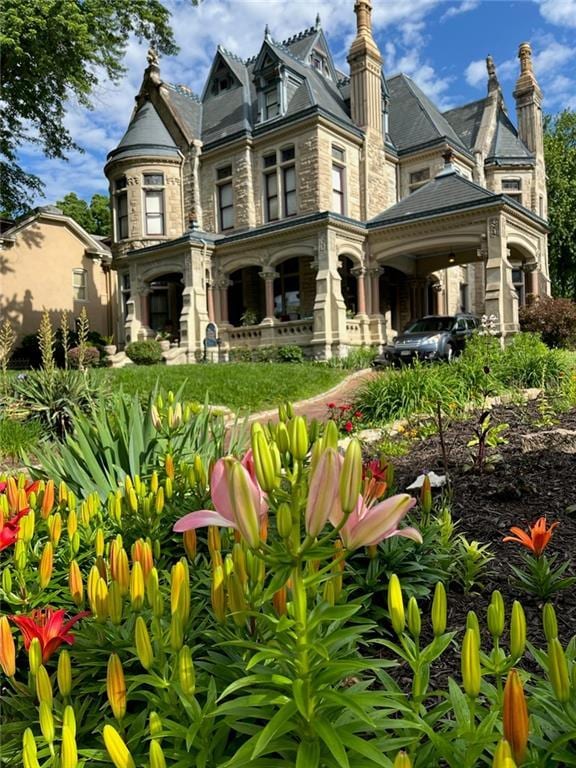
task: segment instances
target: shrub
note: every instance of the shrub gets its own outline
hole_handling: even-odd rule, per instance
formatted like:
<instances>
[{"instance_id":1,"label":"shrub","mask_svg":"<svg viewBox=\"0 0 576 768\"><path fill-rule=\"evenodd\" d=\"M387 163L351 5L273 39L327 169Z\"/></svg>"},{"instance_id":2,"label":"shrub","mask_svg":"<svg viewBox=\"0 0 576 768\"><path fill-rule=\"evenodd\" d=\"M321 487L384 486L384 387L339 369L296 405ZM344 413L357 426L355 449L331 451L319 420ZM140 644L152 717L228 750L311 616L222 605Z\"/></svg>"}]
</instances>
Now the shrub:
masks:
<instances>
[{"instance_id":1,"label":"shrub","mask_svg":"<svg viewBox=\"0 0 576 768\"><path fill-rule=\"evenodd\" d=\"M230 362L252 362L252 351L250 347L246 346L240 346L234 348L230 350L229 356Z\"/></svg>"},{"instance_id":2,"label":"shrub","mask_svg":"<svg viewBox=\"0 0 576 768\"><path fill-rule=\"evenodd\" d=\"M296 345L285 345L277 349L277 362L296 363L300 363L304 362L304 356L302 348Z\"/></svg>"},{"instance_id":3,"label":"shrub","mask_svg":"<svg viewBox=\"0 0 576 768\"><path fill-rule=\"evenodd\" d=\"M571 348L576 347L576 303L568 299L560 298L543 297L529 306L520 308L520 322L522 330L540 334L545 344L550 347Z\"/></svg>"},{"instance_id":4,"label":"shrub","mask_svg":"<svg viewBox=\"0 0 576 768\"><path fill-rule=\"evenodd\" d=\"M259 347L253 350L251 358L253 362L264 362L268 363L277 362L279 358L278 354L279 352L279 348L272 346L262 346L264 347Z\"/></svg>"},{"instance_id":5,"label":"shrub","mask_svg":"<svg viewBox=\"0 0 576 768\"><path fill-rule=\"evenodd\" d=\"M126 346L125 353L136 365L151 365L156 364L162 361L162 350L159 342L155 340L149 339L130 343Z\"/></svg>"},{"instance_id":6,"label":"shrub","mask_svg":"<svg viewBox=\"0 0 576 768\"><path fill-rule=\"evenodd\" d=\"M100 361L100 351L95 347L91 346L87 346L84 350L83 368L87 368L94 367L98 365ZM74 347L68 350L68 361L71 368L78 368L81 350L80 347Z\"/></svg>"}]
</instances>

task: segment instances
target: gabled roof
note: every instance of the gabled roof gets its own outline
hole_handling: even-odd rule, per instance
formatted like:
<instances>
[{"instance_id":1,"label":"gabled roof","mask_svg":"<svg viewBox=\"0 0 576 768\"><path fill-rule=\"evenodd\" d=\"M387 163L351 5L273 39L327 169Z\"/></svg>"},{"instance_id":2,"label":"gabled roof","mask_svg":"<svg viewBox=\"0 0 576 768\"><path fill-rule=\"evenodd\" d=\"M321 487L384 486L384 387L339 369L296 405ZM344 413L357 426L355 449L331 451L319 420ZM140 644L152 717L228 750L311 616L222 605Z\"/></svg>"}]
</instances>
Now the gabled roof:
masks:
<instances>
[{"instance_id":1,"label":"gabled roof","mask_svg":"<svg viewBox=\"0 0 576 768\"><path fill-rule=\"evenodd\" d=\"M165 97L172 111L184 133L189 140L199 137L201 133L202 117L202 104L200 99L188 87L181 85L174 85L164 82L165 89Z\"/></svg>"},{"instance_id":2,"label":"gabled roof","mask_svg":"<svg viewBox=\"0 0 576 768\"><path fill-rule=\"evenodd\" d=\"M393 206L384 211L369 222L367 226L372 227L400 222L417 218L432 216L496 201L503 197L484 188L465 178L451 166L447 166L432 180Z\"/></svg>"},{"instance_id":3,"label":"gabled roof","mask_svg":"<svg viewBox=\"0 0 576 768\"><path fill-rule=\"evenodd\" d=\"M471 149L475 146L476 140L486 105L488 99L484 98L444 112L443 115L467 147Z\"/></svg>"},{"instance_id":4,"label":"gabled roof","mask_svg":"<svg viewBox=\"0 0 576 768\"><path fill-rule=\"evenodd\" d=\"M487 162L507 164L512 163L528 164L534 162L534 156L518 136L516 129L506 114L503 110L499 110L497 120L496 129Z\"/></svg>"},{"instance_id":5,"label":"gabled roof","mask_svg":"<svg viewBox=\"0 0 576 768\"><path fill-rule=\"evenodd\" d=\"M178 157L178 148L156 110L151 101L145 101L134 115L125 134L117 147L108 154L108 160L116 160L152 154L159 157Z\"/></svg>"},{"instance_id":6,"label":"gabled roof","mask_svg":"<svg viewBox=\"0 0 576 768\"><path fill-rule=\"evenodd\" d=\"M399 74L387 80L390 95L389 126L390 137L400 154L410 151L442 139L446 139L456 147L468 152L467 148L448 121L417 85L407 75Z\"/></svg>"}]
</instances>

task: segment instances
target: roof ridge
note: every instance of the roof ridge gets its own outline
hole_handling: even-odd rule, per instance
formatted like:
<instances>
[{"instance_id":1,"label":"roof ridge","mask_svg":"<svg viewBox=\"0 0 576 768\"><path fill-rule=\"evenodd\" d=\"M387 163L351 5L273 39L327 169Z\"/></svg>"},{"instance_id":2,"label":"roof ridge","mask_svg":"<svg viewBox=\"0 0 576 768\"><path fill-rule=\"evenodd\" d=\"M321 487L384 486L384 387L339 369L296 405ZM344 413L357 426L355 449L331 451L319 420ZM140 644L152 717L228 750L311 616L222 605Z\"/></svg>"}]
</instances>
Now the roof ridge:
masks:
<instances>
[{"instance_id":1,"label":"roof ridge","mask_svg":"<svg viewBox=\"0 0 576 768\"><path fill-rule=\"evenodd\" d=\"M297 41L301 40L318 32L318 30L314 25L300 32L293 35L280 43L283 45L287 45Z\"/></svg>"},{"instance_id":2,"label":"roof ridge","mask_svg":"<svg viewBox=\"0 0 576 768\"><path fill-rule=\"evenodd\" d=\"M221 45L222 44L218 44L217 49L219 51L233 59L243 64L244 64L244 60L237 54Z\"/></svg>"},{"instance_id":3,"label":"roof ridge","mask_svg":"<svg viewBox=\"0 0 576 768\"><path fill-rule=\"evenodd\" d=\"M482 97L482 98L468 102L459 106L453 107L450 109L440 112L440 114L444 116L450 112L463 109L486 101L487 97Z\"/></svg>"},{"instance_id":4,"label":"roof ridge","mask_svg":"<svg viewBox=\"0 0 576 768\"><path fill-rule=\"evenodd\" d=\"M183 84L175 84L164 81L163 85L165 85L169 89L189 98L196 103L201 104L201 100L200 96L193 91L187 86Z\"/></svg>"},{"instance_id":5,"label":"roof ridge","mask_svg":"<svg viewBox=\"0 0 576 768\"><path fill-rule=\"evenodd\" d=\"M420 107L426 118L436 131L438 132L446 138L452 139L452 137L442 133L440 128L431 117L428 110L424 105L421 99L422 95L446 122L448 126L452 131L458 142L463 149L465 147L461 139L440 110L434 103L410 76L401 73L407 82L409 88L414 96L417 100Z\"/></svg>"}]
</instances>

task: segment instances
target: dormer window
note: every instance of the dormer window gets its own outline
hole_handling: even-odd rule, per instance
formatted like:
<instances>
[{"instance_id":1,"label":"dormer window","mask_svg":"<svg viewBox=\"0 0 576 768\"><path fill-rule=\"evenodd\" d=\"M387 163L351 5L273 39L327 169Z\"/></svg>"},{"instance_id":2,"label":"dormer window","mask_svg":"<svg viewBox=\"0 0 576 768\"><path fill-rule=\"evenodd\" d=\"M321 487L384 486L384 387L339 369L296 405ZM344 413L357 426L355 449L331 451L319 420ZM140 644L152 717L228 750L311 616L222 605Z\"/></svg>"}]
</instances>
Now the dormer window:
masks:
<instances>
[{"instance_id":1,"label":"dormer window","mask_svg":"<svg viewBox=\"0 0 576 768\"><path fill-rule=\"evenodd\" d=\"M502 189L503 193L515 200L521 204L522 202L522 190L521 179L516 179L508 178L502 180Z\"/></svg>"},{"instance_id":2,"label":"dormer window","mask_svg":"<svg viewBox=\"0 0 576 768\"><path fill-rule=\"evenodd\" d=\"M310 66L314 69L322 74L323 76L328 77L330 76L330 71L328 66L326 57L317 51L312 51L310 55Z\"/></svg>"},{"instance_id":3,"label":"dormer window","mask_svg":"<svg viewBox=\"0 0 576 768\"><path fill-rule=\"evenodd\" d=\"M264 91L264 100L263 119L268 120L279 115L280 111L279 90L277 84L272 87Z\"/></svg>"}]
</instances>

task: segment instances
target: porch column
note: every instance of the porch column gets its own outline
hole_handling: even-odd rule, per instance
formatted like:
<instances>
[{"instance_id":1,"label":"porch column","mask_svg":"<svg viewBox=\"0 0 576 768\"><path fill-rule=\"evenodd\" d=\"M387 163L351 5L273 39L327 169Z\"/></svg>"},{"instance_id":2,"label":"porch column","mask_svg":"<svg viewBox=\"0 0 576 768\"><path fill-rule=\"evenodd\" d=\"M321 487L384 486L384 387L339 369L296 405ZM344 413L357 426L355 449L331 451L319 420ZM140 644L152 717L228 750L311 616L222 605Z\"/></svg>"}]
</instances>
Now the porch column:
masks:
<instances>
[{"instance_id":1,"label":"porch column","mask_svg":"<svg viewBox=\"0 0 576 768\"><path fill-rule=\"evenodd\" d=\"M215 322L216 317L215 312L214 302L213 285L213 281L209 280L206 282L207 304L207 308L208 318L210 322Z\"/></svg>"},{"instance_id":2,"label":"porch column","mask_svg":"<svg viewBox=\"0 0 576 768\"><path fill-rule=\"evenodd\" d=\"M526 284L526 295L531 297L530 300L532 302L539 297L539 281L537 264L533 263L530 263L525 266Z\"/></svg>"},{"instance_id":3,"label":"porch column","mask_svg":"<svg viewBox=\"0 0 576 768\"><path fill-rule=\"evenodd\" d=\"M274 302L274 280L280 275L271 268L267 268L258 274L264 280L265 288L265 316L262 321L262 324L273 325L275 321Z\"/></svg>"},{"instance_id":4,"label":"porch column","mask_svg":"<svg viewBox=\"0 0 576 768\"><path fill-rule=\"evenodd\" d=\"M493 315L497 318L496 322L498 330L503 339L519 330L518 309L518 295L512 281L512 269L509 259L509 254L506 244L506 221L504 215L490 217L487 222L487 252L488 256L486 264L486 294L485 311L488 316Z\"/></svg>"},{"instance_id":5,"label":"porch column","mask_svg":"<svg viewBox=\"0 0 576 768\"><path fill-rule=\"evenodd\" d=\"M215 283L215 284L219 290L220 306L220 324L229 325L228 295L228 288L233 284L226 275L222 275Z\"/></svg>"},{"instance_id":6,"label":"porch column","mask_svg":"<svg viewBox=\"0 0 576 768\"><path fill-rule=\"evenodd\" d=\"M366 316L366 294L365 277L367 271L365 267L361 266L351 270L352 274L356 277L357 283L357 302L358 308L357 315Z\"/></svg>"},{"instance_id":7,"label":"porch column","mask_svg":"<svg viewBox=\"0 0 576 768\"><path fill-rule=\"evenodd\" d=\"M377 316L381 315L380 300L380 287L379 280L382 270L380 267L374 267L369 270L371 289L371 310L370 312L371 316Z\"/></svg>"}]
</instances>

